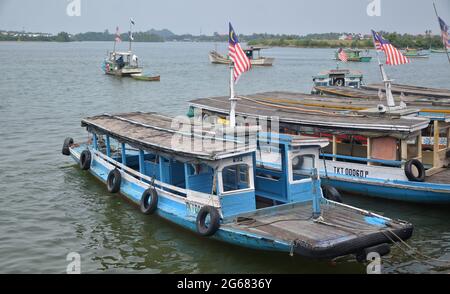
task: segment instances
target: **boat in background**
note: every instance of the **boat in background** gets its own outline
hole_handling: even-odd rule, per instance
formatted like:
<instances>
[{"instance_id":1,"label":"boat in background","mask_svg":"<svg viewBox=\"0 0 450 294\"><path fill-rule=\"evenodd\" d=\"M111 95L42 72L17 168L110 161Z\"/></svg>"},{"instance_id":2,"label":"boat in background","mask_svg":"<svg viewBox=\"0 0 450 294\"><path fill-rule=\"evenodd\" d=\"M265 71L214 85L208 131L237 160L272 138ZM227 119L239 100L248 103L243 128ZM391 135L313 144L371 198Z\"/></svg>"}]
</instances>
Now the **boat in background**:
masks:
<instances>
[{"instance_id":1,"label":"boat in background","mask_svg":"<svg viewBox=\"0 0 450 294\"><path fill-rule=\"evenodd\" d=\"M350 62L369 62L373 59L371 58L373 57L369 56L369 50L365 50L364 53L365 51L364 55L361 54L363 51L364 50L347 48L348 49L344 49L344 51L347 55L347 61ZM338 57L338 51L336 51L335 54L335 60L340 60Z\"/></svg>"},{"instance_id":2,"label":"boat in background","mask_svg":"<svg viewBox=\"0 0 450 294\"><path fill-rule=\"evenodd\" d=\"M274 58L260 56L260 52L262 49L266 49L266 47L247 47L249 48L244 49L244 51L247 56L250 60L252 66L272 66L273 64ZM217 50L213 50L209 52L209 59L211 63L216 64L229 64L232 62L231 61L228 55L225 56L217 52ZM257 56L255 56L255 52L258 52Z\"/></svg>"},{"instance_id":3,"label":"boat in background","mask_svg":"<svg viewBox=\"0 0 450 294\"><path fill-rule=\"evenodd\" d=\"M440 49L430 49L431 54L432 53L445 54L446 52L446 50Z\"/></svg>"},{"instance_id":4,"label":"boat in background","mask_svg":"<svg viewBox=\"0 0 450 294\"><path fill-rule=\"evenodd\" d=\"M429 58L429 53L420 49L413 49L407 48L401 53L408 58Z\"/></svg>"},{"instance_id":5,"label":"boat in background","mask_svg":"<svg viewBox=\"0 0 450 294\"><path fill-rule=\"evenodd\" d=\"M132 74L131 77L136 80L143 81L160 81L160 76L150 76L142 74Z\"/></svg>"},{"instance_id":6,"label":"boat in background","mask_svg":"<svg viewBox=\"0 0 450 294\"><path fill-rule=\"evenodd\" d=\"M363 84L363 74L359 71L347 69L340 69L335 69L324 71L314 76L313 77L313 87L312 94L316 94L320 93L316 89L316 87L332 87L330 86L345 87L360 88Z\"/></svg>"},{"instance_id":7,"label":"boat in background","mask_svg":"<svg viewBox=\"0 0 450 294\"><path fill-rule=\"evenodd\" d=\"M143 68L138 65L137 61L137 57L130 51L127 52L111 51L108 56L105 60L102 67L105 73L106 74L118 76L126 76L139 75L143 73Z\"/></svg>"}]
</instances>

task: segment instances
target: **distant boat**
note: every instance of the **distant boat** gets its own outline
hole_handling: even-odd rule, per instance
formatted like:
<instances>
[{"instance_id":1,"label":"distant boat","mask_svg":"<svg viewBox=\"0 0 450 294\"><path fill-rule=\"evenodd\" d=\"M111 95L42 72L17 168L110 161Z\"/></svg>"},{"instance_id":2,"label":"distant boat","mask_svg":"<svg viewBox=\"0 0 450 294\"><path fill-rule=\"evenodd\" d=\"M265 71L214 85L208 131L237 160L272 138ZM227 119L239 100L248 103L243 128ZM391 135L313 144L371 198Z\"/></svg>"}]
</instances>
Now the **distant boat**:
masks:
<instances>
[{"instance_id":1,"label":"distant boat","mask_svg":"<svg viewBox=\"0 0 450 294\"><path fill-rule=\"evenodd\" d=\"M363 84L363 74L358 71L346 69L334 69L325 71L313 76L313 87L312 94L319 94L315 87L334 87L332 86L345 87L360 88Z\"/></svg>"},{"instance_id":2,"label":"distant boat","mask_svg":"<svg viewBox=\"0 0 450 294\"><path fill-rule=\"evenodd\" d=\"M433 53L442 53L440 54L444 53L445 55L446 51L445 50L437 49L430 49L430 52Z\"/></svg>"},{"instance_id":3,"label":"distant boat","mask_svg":"<svg viewBox=\"0 0 450 294\"><path fill-rule=\"evenodd\" d=\"M106 74L120 76L130 76L138 74L142 74L143 68L138 66L137 62L137 58L133 58L135 55L130 51L124 52L112 51L114 52L109 52L109 56L105 60L103 65L103 69Z\"/></svg>"},{"instance_id":4,"label":"distant boat","mask_svg":"<svg viewBox=\"0 0 450 294\"><path fill-rule=\"evenodd\" d=\"M353 49L347 48L349 49L344 49L344 52L347 54L348 58L347 60L350 62L370 62L372 59L372 57L368 55L368 49L364 55L362 55L360 54L364 51L363 50L357 49ZM335 55L335 60L339 60L338 56L338 52L336 50Z\"/></svg>"},{"instance_id":5,"label":"distant boat","mask_svg":"<svg viewBox=\"0 0 450 294\"><path fill-rule=\"evenodd\" d=\"M410 49L408 48L401 53L405 54L403 55L409 58L429 58L429 54L423 51L416 49Z\"/></svg>"},{"instance_id":6,"label":"distant boat","mask_svg":"<svg viewBox=\"0 0 450 294\"><path fill-rule=\"evenodd\" d=\"M160 75L154 76L148 76L141 74L132 74L131 77L136 80L145 81L160 81Z\"/></svg>"},{"instance_id":7,"label":"distant boat","mask_svg":"<svg viewBox=\"0 0 450 294\"><path fill-rule=\"evenodd\" d=\"M274 59L269 57L264 57L260 55L260 51L266 48L262 47L251 47L244 49L244 50L247 56L250 60L252 65L257 66L272 66ZM216 64L230 64L230 60L228 55L223 55L217 52L216 50L212 50L209 54L209 59L211 63ZM259 52L255 58L255 52Z\"/></svg>"}]
</instances>

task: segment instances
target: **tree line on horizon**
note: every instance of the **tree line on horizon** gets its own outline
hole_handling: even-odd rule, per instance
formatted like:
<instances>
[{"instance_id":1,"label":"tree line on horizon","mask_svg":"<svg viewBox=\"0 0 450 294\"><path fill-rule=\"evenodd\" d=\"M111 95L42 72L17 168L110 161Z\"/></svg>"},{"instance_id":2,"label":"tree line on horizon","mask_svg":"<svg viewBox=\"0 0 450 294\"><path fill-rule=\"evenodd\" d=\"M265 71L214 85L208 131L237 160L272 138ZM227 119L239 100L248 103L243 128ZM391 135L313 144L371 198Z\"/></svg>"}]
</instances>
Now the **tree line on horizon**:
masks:
<instances>
[{"instance_id":1,"label":"tree line on horizon","mask_svg":"<svg viewBox=\"0 0 450 294\"><path fill-rule=\"evenodd\" d=\"M298 35L280 34L254 33L250 35L239 35L241 42L246 42L252 46L260 45L265 46L294 47L327 47L336 48L340 47L365 48L373 48L373 43L371 38L358 38L351 40L340 40L339 37L343 35L353 35L349 33L316 33L303 36ZM133 38L135 42L153 42L176 41L213 42L228 42L228 35L215 32L213 35L197 35L187 34L177 35L166 29L160 30L151 30L144 32L133 32ZM26 33L22 33L17 36L11 35L0 34L0 41L51 41L55 42L88 41L114 41L116 35L106 30L102 32L88 32L71 35L66 32L61 32L53 36L46 36L30 37ZM425 34L417 35L381 32L384 38L388 40L395 46L401 48L442 48L442 42L440 36L431 34L431 31L426 31ZM121 34L122 41L129 41L129 34L127 32Z\"/></svg>"}]
</instances>

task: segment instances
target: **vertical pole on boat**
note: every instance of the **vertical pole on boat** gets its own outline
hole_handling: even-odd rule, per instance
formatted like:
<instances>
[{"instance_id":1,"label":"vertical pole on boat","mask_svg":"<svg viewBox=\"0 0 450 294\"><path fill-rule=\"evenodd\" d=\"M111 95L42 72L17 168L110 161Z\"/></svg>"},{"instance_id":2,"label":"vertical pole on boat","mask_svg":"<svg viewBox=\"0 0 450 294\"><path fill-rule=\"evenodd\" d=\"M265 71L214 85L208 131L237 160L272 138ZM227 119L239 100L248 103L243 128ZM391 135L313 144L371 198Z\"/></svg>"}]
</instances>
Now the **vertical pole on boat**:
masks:
<instances>
[{"instance_id":1,"label":"vertical pole on boat","mask_svg":"<svg viewBox=\"0 0 450 294\"><path fill-rule=\"evenodd\" d=\"M449 64L450 62L450 56L448 51L447 44L443 44L444 46L445 51L448 58ZM436 7L434 2L433 1L433 5L435 12L436 16L438 19L439 22L439 18Z\"/></svg>"},{"instance_id":2,"label":"vertical pole on boat","mask_svg":"<svg viewBox=\"0 0 450 294\"><path fill-rule=\"evenodd\" d=\"M386 74L382 63L380 59L379 52L376 47L375 41L373 38L374 47L376 51L377 59L381 74L385 87L386 96L388 107L395 107L395 102L392 94L391 87L391 80L388 79L387 74Z\"/></svg>"},{"instance_id":3,"label":"vertical pole on boat","mask_svg":"<svg viewBox=\"0 0 450 294\"><path fill-rule=\"evenodd\" d=\"M235 63L231 62L230 67L230 127L234 128L236 124L235 110L236 108L237 99L235 98L234 81L234 64Z\"/></svg>"},{"instance_id":4,"label":"vertical pole on boat","mask_svg":"<svg viewBox=\"0 0 450 294\"><path fill-rule=\"evenodd\" d=\"M320 201L321 193L319 193L320 189L320 185L318 185L319 177L318 171L317 168L313 168L311 179L312 177L312 181L313 205L312 203L313 209L313 218L315 219L319 218L321 214Z\"/></svg>"},{"instance_id":5,"label":"vertical pole on boat","mask_svg":"<svg viewBox=\"0 0 450 294\"><path fill-rule=\"evenodd\" d=\"M132 23L130 19L130 23L129 36L129 52L131 52L132 48L131 49L132 43Z\"/></svg>"}]
</instances>

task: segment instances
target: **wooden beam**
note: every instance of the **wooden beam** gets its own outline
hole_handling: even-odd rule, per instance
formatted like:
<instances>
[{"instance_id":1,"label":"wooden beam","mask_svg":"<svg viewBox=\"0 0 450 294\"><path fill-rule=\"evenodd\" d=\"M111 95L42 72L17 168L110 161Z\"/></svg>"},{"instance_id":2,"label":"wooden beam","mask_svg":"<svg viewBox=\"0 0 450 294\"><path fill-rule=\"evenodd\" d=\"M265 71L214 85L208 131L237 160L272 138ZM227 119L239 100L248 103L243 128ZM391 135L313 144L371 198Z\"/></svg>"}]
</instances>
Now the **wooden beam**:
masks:
<instances>
[{"instance_id":1,"label":"wooden beam","mask_svg":"<svg viewBox=\"0 0 450 294\"><path fill-rule=\"evenodd\" d=\"M367 137L367 159L371 159L372 147L372 142L370 137ZM367 162L367 165L373 165L373 163L371 162Z\"/></svg>"},{"instance_id":2,"label":"wooden beam","mask_svg":"<svg viewBox=\"0 0 450 294\"><path fill-rule=\"evenodd\" d=\"M439 168L439 121L436 120L432 123L434 123L434 137L433 160L433 167L437 168L438 166Z\"/></svg>"},{"instance_id":3,"label":"wooden beam","mask_svg":"<svg viewBox=\"0 0 450 294\"><path fill-rule=\"evenodd\" d=\"M406 162L408 160L407 147L407 140L401 140L401 160Z\"/></svg>"},{"instance_id":4,"label":"wooden beam","mask_svg":"<svg viewBox=\"0 0 450 294\"><path fill-rule=\"evenodd\" d=\"M337 155L337 148L336 135L333 135L332 138L332 153L333 155ZM336 157L333 157L333 161L336 161Z\"/></svg>"},{"instance_id":5,"label":"wooden beam","mask_svg":"<svg viewBox=\"0 0 450 294\"><path fill-rule=\"evenodd\" d=\"M417 138L417 147L418 151L417 152L417 156L418 160L422 161L422 135L420 132Z\"/></svg>"}]
</instances>

